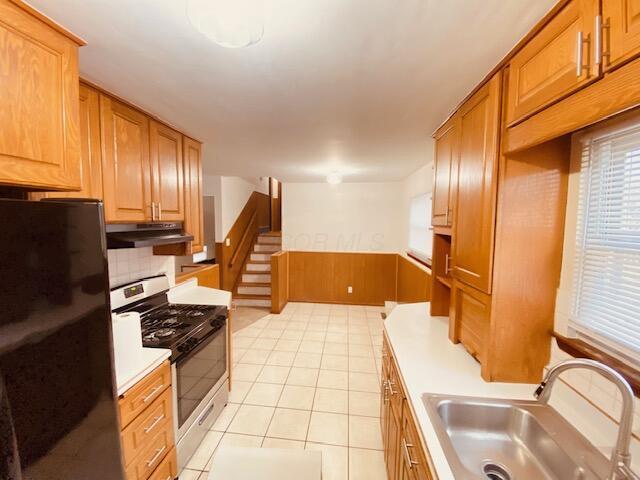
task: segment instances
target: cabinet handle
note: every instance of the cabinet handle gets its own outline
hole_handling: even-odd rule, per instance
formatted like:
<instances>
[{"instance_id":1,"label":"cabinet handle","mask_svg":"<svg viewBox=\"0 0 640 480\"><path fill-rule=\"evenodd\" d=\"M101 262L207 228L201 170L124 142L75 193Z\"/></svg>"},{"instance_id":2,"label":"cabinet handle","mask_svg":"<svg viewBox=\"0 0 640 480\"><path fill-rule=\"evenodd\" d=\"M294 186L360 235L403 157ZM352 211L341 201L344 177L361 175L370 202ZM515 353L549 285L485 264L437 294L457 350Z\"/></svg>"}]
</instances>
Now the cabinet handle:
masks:
<instances>
[{"instance_id":1,"label":"cabinet handle","mask_svg":"<svg viewBox=\"0 0 640 480\"><path fill-rule=\"evenodd\" d=\"M147 462L147 467L151 467L160 457L166 449L166 446L161 447L163 448L158 449L153 457L148 461Z\"/></svg>"},{"instance_id":2,"label":"cabinet handle","mask_svg":"<svg viewBox=\"0 0 640 480\"><path fill-rule=\"evenodd\" d=\"M154 421L148 426L144 428L144 433L148 433L154 429L165 417L164 413L154 419Z\"/></svg>"},{"instance_id":3,"label":"cabinet handle","mask_svg":"<svg viewBox=\"0 0 640 480\"><path fill-rule=\"evenodd\" d=\"M384 402L385 404L388 403L389 399L388 395L389 391L388 381L386 379L383 383L384 398Z\"/></svg>"},{"instance_id":4,"label":"cabinet handle","mask_svg":"<svg viewBox=\"0 0 640 480\"><path fill-rule=\"evenodd\" d=\"M449 265L450 261L450 258L449 254L445 254L445 275L448 275L451 271L452 270Z\"/></svg>"},{"instance_id":5,"label":"cabinet handle","mask_svg":"<svg viewBox=\"0 0 640 480\"><path fill-rule=\"evenodd\" d=\"M393 382L390 380L388 380L388 387L391 395L394 396L398 393L398 392L393 389Z\"/></svg>"},{"instance_id":6,"label":"cabinet handle","mask_svg":"<svg viewBox=\"0 0 640 480\"><path fill-rule=\"evenodd\" d=\"M602 16L598 14L595 18L594 47L594 61L595 65L600 65L602 56Z\"/></svg>"},{"instance_id":7,"label":"cabinet handle","mask_svg":"<svg viewBox=\"0 0 640 480\"><path fill-rule=\"evenodd\" d=\"M582 77L583 63L583 55L582 51L583 37L583 32L579 31L577 34L577 44L576 67L576 73L578 77Z\"/></svg>"},{"instance_id":8,"label":"cabinet handle","mask_svg":"<svg viewBox=\"0 0 640 480\"><path fill-rule=\"evenodd\" d=\"M163 388L164 388L164 385L162 384L152 389L147 396L146 396L142 399L143 403L147 403L150 399L154 397L157 392Z\"/></svg>"},{"instance_id":9,"label":"cabinet handle","mask_svg":"<svg viewBox=\"0 0 640 480\"><path fill-rule=\"evenodd\" d=\"M405 461L409 469L412 469L414 465L418 465L418 462L413 460L410 455L409 448L411 448L415 445L411 444L408 444L404 438L403 437L402 442L403 450L405 458Z\"/></svg>"}]
</instances>

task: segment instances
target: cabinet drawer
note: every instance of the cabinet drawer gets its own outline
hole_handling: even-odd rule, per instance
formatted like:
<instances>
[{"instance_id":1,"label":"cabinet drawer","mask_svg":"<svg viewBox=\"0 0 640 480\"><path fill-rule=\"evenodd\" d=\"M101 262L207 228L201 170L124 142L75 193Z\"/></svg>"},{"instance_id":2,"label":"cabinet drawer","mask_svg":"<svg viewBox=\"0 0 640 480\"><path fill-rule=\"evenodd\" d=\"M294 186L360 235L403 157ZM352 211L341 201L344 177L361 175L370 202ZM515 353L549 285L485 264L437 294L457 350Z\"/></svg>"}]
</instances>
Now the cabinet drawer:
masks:
<instances>
[{"instance_id":1,"label":"cabinet drawer","mask_svg":"<svg viewBox=\"0 0 640 480\"><path fill-rule=\"evenodd\" d=\"M149 478L149 480L172 480L177 477L177 458L175 448L173 448L160 464Z\"/></svg>"},{"instance_id":2,"label":"cabinet drawer","mask_svg":"<svg viewBox=\"0 0 640 480\"><path fill-rule=\"evenodd\" d=\"M402 404L405 396L400 378L395 362L391 361L391 367L389 373L389 393L388 393L390 400L391 408L395 410L395 411L398 416L401 414Z\"/></svg>"},{"instance_id":3,"label":"cabinet drawer","mask_svg":"<svg viewBox=\"0 0 640 480\"><path fill-rule=\"evenodd\" d=\"M402 433L400 443L401 471L407 472L402 477L417 480L431 480L434 478L431 473L431 469L427 459L428 455L423 449L413 416L407 403L405 401L403 415Z\"/></svg>"},{"instance_id":4,"label":"cabinet drawer","mask_svg":"<svg viewBox=\"0 0 640 480\"><path fill-rule=\"evenodd\" d=\"M514 124L597 79L599 75L599 67L594 58L594 39L595 19L598 13L598 0L574 0L569 3L533 38L514 56L510 64L507 121L509 125ZM582 68L577 68L581 56Z\"/></svg>"},{"instance_id":5,"label":"cabinet drawer","mask_svg":"<svg viewBox=\"0 0 640 480\"><path fill-rule=\"evenodd\" d=\"M172 390L168 387L154 402L126 427L122 433L123 455L126 467L128 466L158 432L168 424L172 424Z\"/></svg>"},{"instance_id":6,"label":"cabinet drawer","mask_svg":"<svg viewBox=\"0 0 640 480\"><path fill-rule=\"evenodd\" d=\"M165 363L152 372L134 386L129 390L123 394L119 401L121 426L123 429L130 423L160 396L164 390L170 386L171 382L171 374L169 362Z\"/></svg>"},{"instance_id":7,"label":"cabinet drawer","mask_svg":"<svg viewBox=\"0 0 640 480\"><path fill-rule=\"evenodd\" d=\"M173 448L174 444L173 433L173 426L171 422L167 422L139 453L136 457L126 469L127 480L147 480L157 467L162 464L164 459Z\"/></svg>"}]
</instances>

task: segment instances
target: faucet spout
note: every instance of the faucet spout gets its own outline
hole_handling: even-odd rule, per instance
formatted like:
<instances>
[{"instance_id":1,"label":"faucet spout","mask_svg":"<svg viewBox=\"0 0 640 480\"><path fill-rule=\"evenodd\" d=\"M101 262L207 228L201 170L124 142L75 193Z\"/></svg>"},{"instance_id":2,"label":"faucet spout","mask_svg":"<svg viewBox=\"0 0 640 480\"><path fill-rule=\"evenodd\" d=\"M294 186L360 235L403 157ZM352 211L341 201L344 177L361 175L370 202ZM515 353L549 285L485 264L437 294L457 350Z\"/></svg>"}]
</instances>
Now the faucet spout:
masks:
<instances>
[{"instance_id":1,"label":"faucet spout","mask_svg":"<svg viewBox=\"0 0 640 480\"><path fill-rule=\"evenodd\" d=\"M638 478L635 473L630 474L630 446L634 413L634 394L628 382L615 370L597 361L586 359L572 359L560 363L550 368L543 380L534 393L535 399L544 404L548 403L554 383L561 373L574 368L582 368L597 372L615 384L621 393L622 397L622 409L616 446L612 454L610 474L607 478L611 480L634 478Z\"/></svg>"}]
</instances>

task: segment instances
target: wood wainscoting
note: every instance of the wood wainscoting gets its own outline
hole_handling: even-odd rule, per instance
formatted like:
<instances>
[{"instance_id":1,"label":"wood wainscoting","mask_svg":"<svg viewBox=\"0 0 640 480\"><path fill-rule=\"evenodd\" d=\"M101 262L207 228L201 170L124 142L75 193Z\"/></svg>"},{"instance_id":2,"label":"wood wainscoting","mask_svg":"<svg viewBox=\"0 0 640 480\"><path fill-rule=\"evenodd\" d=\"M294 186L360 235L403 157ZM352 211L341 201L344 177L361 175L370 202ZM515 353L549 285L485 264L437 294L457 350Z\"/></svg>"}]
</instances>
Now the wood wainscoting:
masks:
<instances>
[{"instance_id":1,"label":"wood wainscoting","mask_svg":"<svg viewBox=\"0 0 640 480\"><path fill-rule=\"evenodd\" d=\"M271 296L272 304L271 309L272 313L280 313L288 301L289 295L289 252L281 251L271 255L271 276L272 280L271 285Z\"/></svg>"},{"instance_id":2,"label":"wood wainscoting","mask_svg":"<svg viewBox=\"0 0 640 480\"><path fill-rule=\"evenodd\" d=\"M276 252L272 257L272 313L279 313L288 301L361 305L383 305L385 301L414 302L429 302L430 294L431 274L428 269L417 266L412 260L394 253L309 252L305 251ZM352 286L352 294L347 290Z\"/></svg>"},{"instance_id":3,"label":"wood wainscoting","mask_svg":"<svg viewBox=\"0 0 640 480\"><path fill-rule=\"evenodd\" d=\"M400 303L408 303L425 302L430 300L431 280L431 273L427 268L419 265L410 259L402 255L398 255L397 268L396 301Z\"/></svg>"}]
</instances>

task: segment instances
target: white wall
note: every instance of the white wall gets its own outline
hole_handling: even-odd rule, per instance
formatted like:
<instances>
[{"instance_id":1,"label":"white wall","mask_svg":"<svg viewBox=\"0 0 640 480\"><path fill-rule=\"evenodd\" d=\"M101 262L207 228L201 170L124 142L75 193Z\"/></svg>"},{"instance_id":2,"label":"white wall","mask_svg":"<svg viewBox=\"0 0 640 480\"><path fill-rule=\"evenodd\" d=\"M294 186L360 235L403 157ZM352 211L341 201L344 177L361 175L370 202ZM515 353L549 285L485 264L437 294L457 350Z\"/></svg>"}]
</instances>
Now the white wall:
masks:
<instances>
[{"instance_id":1,"label":"white wall","mask_svg":"<svg viewBox=\"0 0 640 480\"><path fill-rule=\"evenodd\" d=\"M282 216L283 248L289 250L330 251L355 251L399 252L401 244L400 228L402 228L403 182L386 182L382 183L345 183L337 185L330 185L326 183L282 183Z\"/></svg>"},{"instance_id":2,"label":"white wall","mask_svg":"<svg viewBox=\"0 0 640 480\"><path fill-rule=\"evenodd\" d=\"M401 243L400 250L403 253L407 251L408 247L409 218L410 208L410 203L412 198L418 195L432 192L433 184L433 162L429 160L429 163L420 168L405 178L403 182L402 191L402 200L403 204L402 209Z\"/></svg>"}]
</instances>

